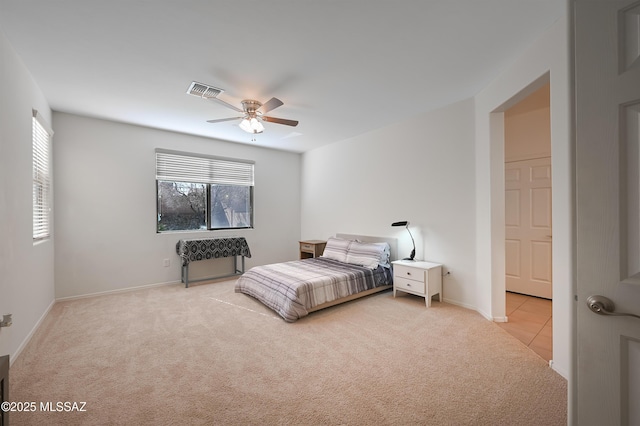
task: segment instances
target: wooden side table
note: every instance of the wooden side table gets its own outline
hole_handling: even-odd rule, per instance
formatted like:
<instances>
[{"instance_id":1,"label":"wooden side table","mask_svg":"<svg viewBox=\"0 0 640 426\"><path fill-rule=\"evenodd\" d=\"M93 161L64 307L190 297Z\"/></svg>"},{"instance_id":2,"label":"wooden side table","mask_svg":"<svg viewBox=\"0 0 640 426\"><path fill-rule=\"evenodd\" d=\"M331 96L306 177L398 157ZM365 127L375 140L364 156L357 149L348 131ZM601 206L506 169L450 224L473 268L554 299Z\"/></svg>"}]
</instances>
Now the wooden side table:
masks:
<instances>
[{"instance_id":1,"label":"wooden side table","mask_svg":"<svg viewBox=\"0 0 640 426\"><path fill-rule=\"evenodd\" d=\"M300 249L300 259L314 258L320 256L323 252L326 245L326 241L322 240L306 240L302 241L299 241Z\"/></svg>"},{"instance_id":2,"label":"wooden side table","mask_svg":"<svg viewBox=\"0 0 640 426\"><path fill-rule=\"evenodd\" d=\"M394 271L393 284L393 295L396 296L396 291L400 291L425 297L426 306L430 308L432 296L439 294L439 301L442 302L442 264L422 261L408 261L400 260L392 262Z\"/></svg>"}]
</instances>

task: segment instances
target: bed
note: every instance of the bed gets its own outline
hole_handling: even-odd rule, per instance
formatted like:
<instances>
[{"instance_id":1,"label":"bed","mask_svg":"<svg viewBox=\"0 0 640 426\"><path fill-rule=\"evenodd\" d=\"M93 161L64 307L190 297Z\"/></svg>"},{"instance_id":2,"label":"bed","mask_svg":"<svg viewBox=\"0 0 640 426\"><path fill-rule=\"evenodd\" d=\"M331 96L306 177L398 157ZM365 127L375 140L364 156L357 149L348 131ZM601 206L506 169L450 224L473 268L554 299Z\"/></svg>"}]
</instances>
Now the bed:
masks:
<instances>
[{"instance_id":1,"label":"bed","mask_svg":"<svg viewBox=\"0 0 640 426\"><path fill-rule=\"evenodd\" d=\"M390 262L396 259L397 239L344 234L338 234L328 239L323 255L319 257L253 267L242 275L236 282L235 292L245 294L258 300L277 313L287 322L293 322L312 312L392 288L393 275Z\"/></svg>"}]
</instances>

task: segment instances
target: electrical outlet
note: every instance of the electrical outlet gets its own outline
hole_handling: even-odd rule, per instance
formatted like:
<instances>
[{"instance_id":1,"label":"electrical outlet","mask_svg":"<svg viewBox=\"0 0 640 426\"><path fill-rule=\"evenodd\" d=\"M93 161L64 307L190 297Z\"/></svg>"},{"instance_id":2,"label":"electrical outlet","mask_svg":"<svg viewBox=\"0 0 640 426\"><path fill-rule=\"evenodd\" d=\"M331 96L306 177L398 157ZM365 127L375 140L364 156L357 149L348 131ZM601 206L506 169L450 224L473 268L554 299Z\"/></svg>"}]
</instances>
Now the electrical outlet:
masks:
<instances>
[{"instance_id":1,"label":"electrical outlet","mask_svg":"<svg viewBox=\"0 0 640 426\"><path fill-rule=\"evenodd\" d=\"M164 267L169 267L170 265L170 259L164 259L163 263Z\"/></svg>"}]
</instances>

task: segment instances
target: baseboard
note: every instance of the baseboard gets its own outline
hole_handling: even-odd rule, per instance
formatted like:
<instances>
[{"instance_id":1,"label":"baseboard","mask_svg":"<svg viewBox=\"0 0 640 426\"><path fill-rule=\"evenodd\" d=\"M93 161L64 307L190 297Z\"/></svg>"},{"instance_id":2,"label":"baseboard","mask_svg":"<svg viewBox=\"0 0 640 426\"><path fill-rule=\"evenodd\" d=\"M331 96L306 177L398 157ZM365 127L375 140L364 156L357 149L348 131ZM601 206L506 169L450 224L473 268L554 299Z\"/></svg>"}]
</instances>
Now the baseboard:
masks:
<instances>
[{"instance_id":1,"label":"baseboard","mask_svg":"<svg viewBox=\"0 0 640 426\"><path fill-rule=\"evenodd\" d=\"M481 315L486 319L490 321L494 321L494 319L489 315L488 315L480 310L477 309L477 307L467 304L458 302L458 301L450 299L444 298L443 297L443 302L469 309L479 313Z\"/></svg>"},{"instance_id":2,"label":"baseboard","mask_svg":"<svg viewBox=\"0 0 640 426\"><path fill-rule=\"evenodd\" d=\"M558 369L556 365L553 360L550 360L549 363L549 367L561 376L567 380L569 380L569 377L568 372L565 371L561 369Z\"/></svg>"},{"instance_id":3,"label":"baseboard","mask_svg":"<svg viewBox=\"0 0 640 426\"><path fill-rule=\"evenodd\" d=\"M56 302L55 298L43 313L29 333L22 342L16 350L14 354L10 358L10 366L12 365L24 349L31 339L46 317Z\"/></svg>"},{"instance_id":4,"label":"baseboard","mask_svg":"<svg viewBox=\"0 0 640 426\"><path fill-rule=\"evenodd\" d=\"M450 304L477 311L477 310L474 306L462 303L455 300L449 299L445 297L444 299L443 297L443 302Z\"/></svg>"},{"instance_id":5,"label":"baseboard","mask_svg":"<svg viewBox=\"0 0 640 426\"><path fill-rule=\"evenodd\" d=\"M64 297L56 298L55 302L75 300L99 296L107 295L130 292L139 290L178 284L182 281L170 281L172 282L157 283L125 288L85 294L81 295Z\"/></svg>"},{"instance_id":6,"label":"baseboard","mask_svg":"<svg viewBox=\"0 0 640 426\"><path fill-rule=\"evenodd\" d=\"M466 308L477 312L481 315L486 319L493 322L508 322L508 317L504 316L505 317L493 317L487 313L486 313L474 306L461 303L446 298L442 300L448 303Z\"/></svg>"}]
</instances>

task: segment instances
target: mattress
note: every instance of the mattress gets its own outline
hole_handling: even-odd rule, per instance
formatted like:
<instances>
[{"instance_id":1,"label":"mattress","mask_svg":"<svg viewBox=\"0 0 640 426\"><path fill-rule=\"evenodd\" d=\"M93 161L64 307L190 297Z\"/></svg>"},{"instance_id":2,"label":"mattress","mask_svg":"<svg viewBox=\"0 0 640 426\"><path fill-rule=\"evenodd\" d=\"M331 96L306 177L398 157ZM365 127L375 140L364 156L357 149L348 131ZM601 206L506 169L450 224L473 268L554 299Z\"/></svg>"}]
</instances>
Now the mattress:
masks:
<instances>
[{"instance_id":1,"label":"mattress","mask_svg":"<svg viewBox=\"0 0 640 426\"><path fill-rule=\"evenodd\" d=\"M242 293L255 298L277 313L287 322L293 322L307 315L314 307L376 288L392 284L392 273L389 268L378 266L375 270L326 258L319 257L254 267L242 275L237 281L235 287L235 292Z\"/></svg>"}]
</instances>

